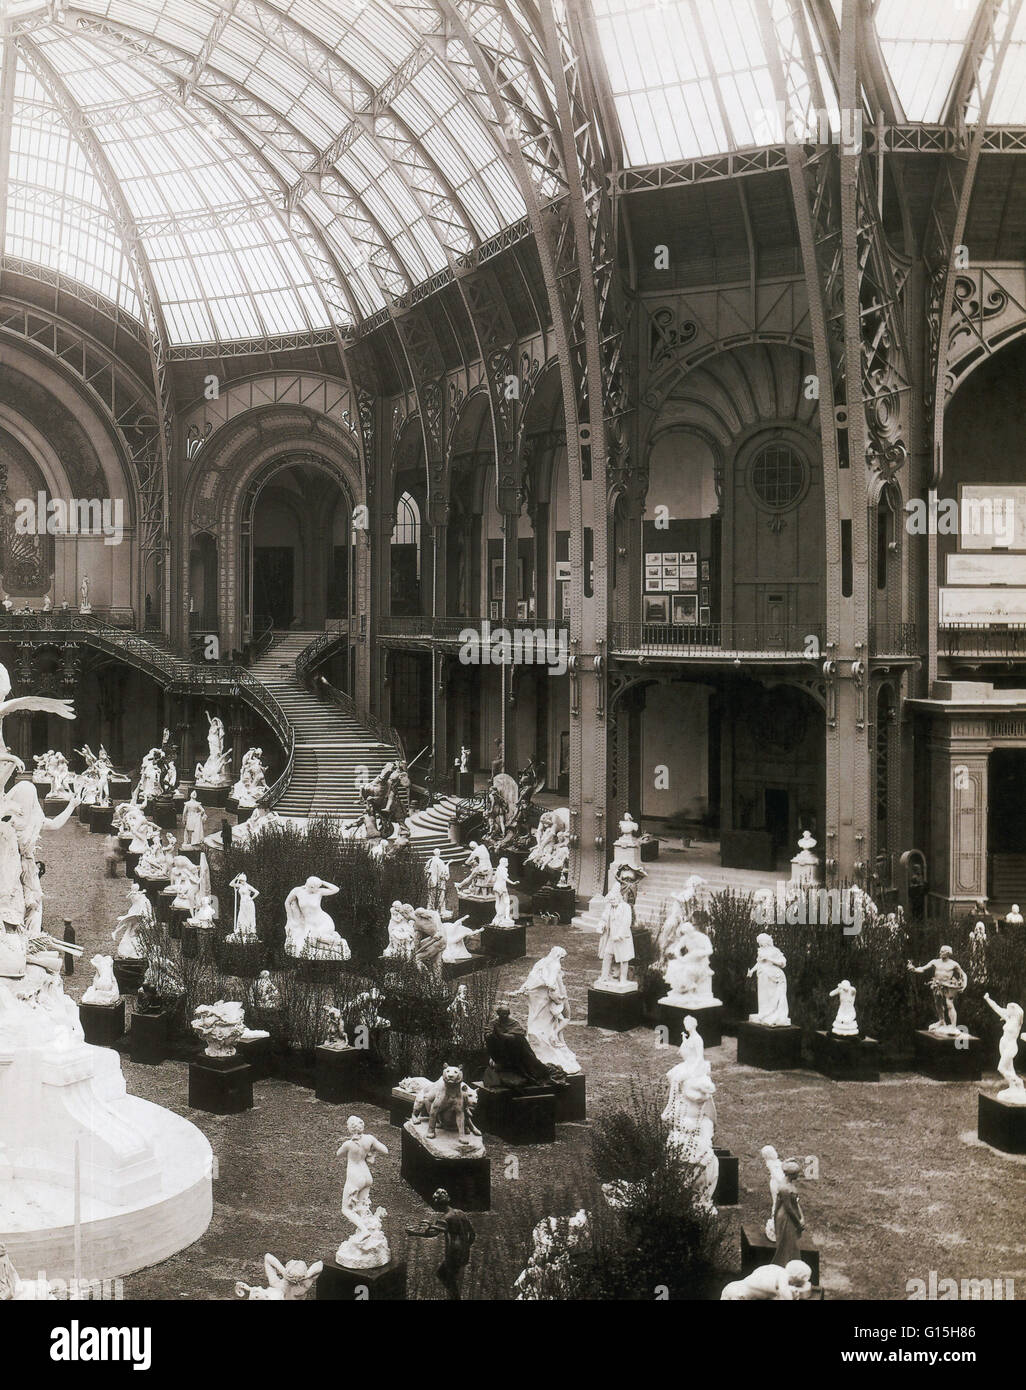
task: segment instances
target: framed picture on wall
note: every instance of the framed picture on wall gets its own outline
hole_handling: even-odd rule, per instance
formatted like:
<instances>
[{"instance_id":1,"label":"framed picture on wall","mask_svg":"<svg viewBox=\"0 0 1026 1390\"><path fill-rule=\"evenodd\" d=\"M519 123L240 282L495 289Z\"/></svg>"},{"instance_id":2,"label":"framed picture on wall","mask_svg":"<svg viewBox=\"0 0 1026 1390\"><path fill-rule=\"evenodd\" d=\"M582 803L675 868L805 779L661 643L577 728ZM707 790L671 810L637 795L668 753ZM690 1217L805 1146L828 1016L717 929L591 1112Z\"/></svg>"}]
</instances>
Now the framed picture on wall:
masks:
<instances>
[{"instance_id":1,"label":"framed picture on wall","mask_svg":"<svg viewBox=\"0 0 1026 1390\"><path fill-rule=\"evenodd\" d=\"M491 559L490 586L490 598L501 603L503 596L503 562L501 557Z\"/></svg>"},{"instance_id":2,"label":"framed picture on wall","mask_svg":"<svg viewBox=\"0 0 1026 1390\"><path fill-rule=\"evenodd\" d=\"M679 578L675 577L668 577L664 574L662 581L662 587L664 592L675 592L680 590L681 586L681 582Z\"/></svg>"},{"instance_id":3,"label":"framed picture on wall","mask_svg":"<svg viewBox=\"0 0 1026 1390\"><path fill-rule=\"evenodd\" d=\"M660 574L655 576L646 576L645 585L645 593L656 592L661 592L663 582Z\"/></svg>"},{"instance_id":4,"label":"framed picture on wall","mask_svg":"<svg viewBox=\"0 0 1026 1390\"><path fill-rule=\"evenodd\" d=\"M665 565L676 566L680 561L680 557L678 553L674 552L664 552L662 555L662 564Z\"/></svg>"},{"instance_id":5,"label":"framed picture on wall","mask_svg":"<svg viewBox=\"0 0 1026 1390\"><path fill-rule=\"evenodd\" d=\"M704 606L708 606L710 601L709 594L709 585L702 585L700 592L700 604Z\"/></svg>"},{"instance_id":6,"label":"framed picture on wall","mask_svg":"<svg viewBox=\"0 0 1026 1390\"><path fill-rule=\"evenodd\" d=\"M645 566L657 566L662 564L661 554L657 552L647 553L646 551L645 556Z\"/></svg>"},{"instance_id":7,"label":"framed picture on wall","mask_svg":"<svg viewBox=\"0 0 1026 1390\"><path fill-rule=\"evenodd\" d=\"M711 611L710 607L704 606L700 608L700 626L711 626Z\"/></svg>"},{"instance_id":8,"label":"framed picture on wall","mask_svg":"<svg viewBox=\"0 0 1026 1390\"><path fill-rule=\"evenodd\" d=\"M565 561L556 561L555 568L555 578L557 582L569 582L571 578L571 566L569 560Z\"/></svg>"},{"instance_id":9,"label":"framed picture on wall","mask_svg":"<svg viewBox=\"0 0 1026 1390\"><path fill-rule=\"evenodd\" d=\"M496 599L490 600L489 611L490 620L494 622L500 620L501 616L501 601Z\"/></svg>"},{"instance_id":10,"label":"framed picture on wall","mask_svg":"<svg viewBox=\"0 0 1026 1390\"><path fill-rule=\"evenodd\" d=\"M525 600L519 600L517 604L517 617L518 621L526 621L529 615L528 608L528 602Z\"/></svg>"},{"instance_id":11,"label":"framed picture on wall","mask_svg":"<svg viewBox=\"0 0 1026 1390\"><path fill-rule=\"evenodd\" d=\"M703 560L701 563L701 578L704 583L710 580L710 560Z\"/></svg>"},{"instance_id":12,"label":"framed picture on wall","mask_svg":"<svg viewBox=\"0 0 1026 1390\"><path fill-rule=\"evenodd\" d=\"M644 604L644 622L649 623L668 623L668 597L646 597Z\"/></svg>"},{"instance_id":13,"label":"framed picture on wall","mask_svg":"<svg viewBox=\"0 0 1026 1390\"><path fill-rule=\"evenodd\" d=\"M662 572L662 567L658 565L652 566L645 566L645 575L646 579L651 578L661 578Z\"/></svg>"},{"instance_id":14,"label":"framed picture on wall","mask_svg":"<svg viewBox=\"0 0 1026 1390\"><path fill-rule=\"evenodd\" d=\"M695 625L698 621L698 607L697 594L680 594L674 596L672 600L672 620L674 624L683 625Z\"/></svg>"},{"instance_id":15,"label":"framed picture on wall","mask_svg":"<svg viewBox=\"0 0 1026 1390\"><path fill-rule=\"evenodd\" d=\"M696 577L692 576L686 576L682 575L679 586L681 591L692 592L697 592L698 588L698 582Z\"/></svg>"}]
</instances>

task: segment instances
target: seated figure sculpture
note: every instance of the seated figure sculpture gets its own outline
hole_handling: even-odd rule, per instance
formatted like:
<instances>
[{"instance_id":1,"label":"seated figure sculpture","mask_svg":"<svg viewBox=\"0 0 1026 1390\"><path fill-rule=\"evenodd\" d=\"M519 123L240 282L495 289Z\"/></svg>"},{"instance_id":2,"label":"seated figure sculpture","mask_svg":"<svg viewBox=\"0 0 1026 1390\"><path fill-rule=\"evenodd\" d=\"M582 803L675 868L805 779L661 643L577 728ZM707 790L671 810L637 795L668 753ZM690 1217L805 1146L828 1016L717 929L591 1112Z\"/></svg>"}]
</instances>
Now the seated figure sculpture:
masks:
<instances>
[{"instance_id":1,"label":"seated figure sculpture","mask_svg":"<svg viewBox=\"0 0 1026 1390\"><path fill-rule=\"evenodd\" d=\"M713 995L713 971L709 963L713 949L710 937L686 920L671 950L664 976L670 992L661 1002L692 1008L716 1007L721 1001Z\"/></svg>"},{"instance_id":2,"label":"seated figure sculpture","mask_svg":"<svg viewBox=\"0 0 1026 1390\"><path fill-rule=\"evenodd\" d=\"M512 1017L510 1008L504 1004L498 1004L484 1040L489 1060L482 1082L488 1087L503 1087L515 1091L539 1085L568 1085L566 1074L560 1066L541 1062L530 1045L525 1028Z\"/></svg>"}]
</instances>

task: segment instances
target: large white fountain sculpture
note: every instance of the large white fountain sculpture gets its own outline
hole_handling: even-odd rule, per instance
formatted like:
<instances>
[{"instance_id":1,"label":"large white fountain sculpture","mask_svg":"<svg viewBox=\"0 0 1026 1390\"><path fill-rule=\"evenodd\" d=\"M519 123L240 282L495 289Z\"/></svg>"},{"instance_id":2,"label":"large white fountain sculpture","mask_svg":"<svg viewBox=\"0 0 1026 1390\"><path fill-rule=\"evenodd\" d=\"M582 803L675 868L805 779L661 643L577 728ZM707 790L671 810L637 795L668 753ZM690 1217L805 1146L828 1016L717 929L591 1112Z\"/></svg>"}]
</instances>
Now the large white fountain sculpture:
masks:
<instances>
[{"instance_id":1,"label":"large white fountain sculpture","mask_svg":"<svg viewBox=\"0 0 1026 1390\"><path fill-rule=\"evenodd\" d=\"M47 822L30 781L5 788L21 761L8 752L2 738L2 717L16 709L43 709L73 719L70 703L28 696L7 702L11 682L0 664L0 1239L18 1270L57 1279L105 1279L123 1276L162 1260L201 1237L212 1215L211 1149L204 1135L188 1121L150 1102L127 1095L117 1052L85 1044L76 1003L63 993L58 945L42 931L42 898L35 856L40 831L62 825L70 811ZM75 1265L76 1195L81 1263Z\"/></svg>"}]
</instances>

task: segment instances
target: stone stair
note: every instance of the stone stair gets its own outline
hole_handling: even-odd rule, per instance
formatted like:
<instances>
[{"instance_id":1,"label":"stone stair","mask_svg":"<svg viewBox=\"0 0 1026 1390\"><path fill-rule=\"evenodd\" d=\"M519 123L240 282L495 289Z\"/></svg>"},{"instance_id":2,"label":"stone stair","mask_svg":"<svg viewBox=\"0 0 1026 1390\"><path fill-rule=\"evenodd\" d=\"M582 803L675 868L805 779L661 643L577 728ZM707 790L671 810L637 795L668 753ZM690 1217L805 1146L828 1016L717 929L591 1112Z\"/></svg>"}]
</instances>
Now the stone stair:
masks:
<instances>
[{"instance_id":1,"label":"stone stair","mask_svg":"<svg viewBox=\"0 0 1026 1390\"><path fill-rule=\"evenodd\" d=\"M295 677L295 658L322 633L292 630L276 635L272 646L250 666L250 672L279 703L294 731L295 749L292 778L275 809L282 816L303 817L319 815L356 816L363 808L356 789L358 769L372 777L397 756L394 749L378 740L354 717L334 703L308 690Z\"/></svg>"}]
</instances>

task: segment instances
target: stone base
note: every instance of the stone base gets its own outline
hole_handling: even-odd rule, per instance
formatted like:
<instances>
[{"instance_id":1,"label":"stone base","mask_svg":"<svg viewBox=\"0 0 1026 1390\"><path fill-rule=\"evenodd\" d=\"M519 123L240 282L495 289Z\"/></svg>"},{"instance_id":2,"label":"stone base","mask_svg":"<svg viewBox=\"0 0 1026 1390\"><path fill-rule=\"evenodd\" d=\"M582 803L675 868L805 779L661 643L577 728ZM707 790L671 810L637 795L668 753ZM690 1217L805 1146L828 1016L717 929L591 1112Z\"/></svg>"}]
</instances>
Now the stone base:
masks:
<instances>
[{"instance_id":1,"label":"stone base","mask_svg":"<svg viewBox=\"0 0 1026 1390\"><path fill-rule=\"evenodd\" d=\"M182 956L187 959L199 959L205 955L212 956L213 952L214 936L214 928L196 927L190 926L187 922L183 922L181 928Z\"/></svg>"},{"instance_id":2,"label":"stone base","mask_svg":"<svg viewBox=\"0 0 1026 1390\"><path fill-rule=\"evenodd\" d=\"M487 925L481 931L481 953L502 962L517 961L527 955L527 939L526 926L519 923L511 927Z\"/></svg>"},{"instance_id":3,"label":"stone base","mask_svg":"<svg viewBox=\"0 0 1026 1390\"><path fill-rule=\"evenodd\" d=\"M146 973L147 961L124 960L115 958L113 966L113 972L117 983L122 994L134 994L141 986Z\"/></svg>"},{"instance_id":4,"label":"stone base","mask_svg":"<svg viewBox=\"0 0 1026 1390\"><path fill-rule=\"evenodd\" d=\"M262 943L258 940L242 943L235 943L224 940L221 944L219 955L221 968L228 974L242 978L255 978L266 964L266 952Z\"/></svg>"},{"instance_id":5,"label":"stone base","mask_svg":"<svg viewBox=\"0 0 1026 1390\"><path fill-rule=\"evenodd\" d=\"M737 1041L737 1063L769 1070L797 1069L801 1067L802 1053L802 1030L794 1025L777 1027L749 1022L738 1024Z\"/></svg>"},{"instance_id":6,"label":"stone base","mask_svg":"<svg viewBox=\"0 0 1026 1390\"><path fill-rule=\"evenodd\" d=\"M474 782L474 775L472 771L462 772L454 769L453 781L454 793L461 798L472 799L475 793Z\"/></svg>"},{"instance_id":7,"label":"stone base","mask_svg":"<svg viewBox=\"0 0 1026 1390\"><path fill-rule=\"evenodd\" d=\"M125 1002L120 1000L111 1005L82 1003L78 1006L86 1044L103 1047L113 1047L125 1034Z\"/></svg>"},{"instance_id":8,"label":"stone base","mask_svg":"<svg viewBox=\"0 0 1026 1390\"><path fill-rule=\"evenodd\" d=\"M186 858L193 864L198 866L204 849L204 845L196 845L194 846L184 845L179 848L178 853Z\"/></svg>"},{"instance_id":9,"label":"stone base","mask_svg":"<svg viewBox=\"0 0 1026 1390\"><path fill-rule=\"evenodd\" d=\"M1026 1154L1026 1105L1010 1105L1000 1101L993 1096L981 1092L978 1097L978 1137L980 1141L1004 1152L1015 1154Z\"/></svg>"},{"instance_id":10,"label":"stone base","mask_svg":"<svg viewBox=\"0 0 1026 1390\"><path fill-rule=\"evenodd\" d=\"M981 1064L982 1045L980 1039L967 1032L955 1035L940 1035L924 1030L916 1030L913 1039L916 1067L921 1074L940 1081L979 1081L982 1075Z\"/></svg>"},{"instance_id":11,"label":"stone base","mask_svg":"<svg viewBox=\"0 0 1026 1390\"><path fill-rule=\"evenodd\" d=\"M155 1013L137 1012L131 1016L129 1035L131 1059L133 1063L155 1065L164 1062L169 1054L169 1014L163 1010Z\"/></svg>"},{"instance_id":12,"label":"stone base","mask_svg":"<svg viewBox=\"0 0 1026 1390\"><path fill-rule=\"evenodd\" d=\"M403 1125L401 1141L401 1175L428 1205L435 1190L443 1188L448 1192L453 1206L467 1212L490 1210L490 1159L481 1153L467 1157L442 1157L428 1150L426 1137L421 1132L424 1128L409 1121Z\"/></svg>"},{"instance_id":13,"label":"stone base","mask_svg":"<svg viewBox=\"0 0 1026 1390\"><path fill-rule=\"evenodd\" d=\"M555 913L558 917L560 924L570 924L576 910L575 893L572 887L547 887L536 890L533 895L532 905L535 916L544 913Z\"/></svg>"},{"instance_id":14,"label":"stone base","mask_svg":"<svg viewBox=\"0 0 1026 1390\"><path fill-rule=\"evenodd\" d=\"M235 1114L253 1107L253 1079L250 1067L237 1055L229 1058L204 1057L189 1064L189 1106L215 1114Z\"/></svg>"},{"instance_id":15,"label":"stone base","mask_svg":"<svg viewBox=\"0 0 1026 1390\"><path fill-rule=\"evenodd\" d=\"M665 997L658 1001L656 1008L657 1023L669 1029L668 1043L672 1046L680 1046L683 1034L683 1019L690 1016L695 1018L698 1031L706 1048L720 1045L722 1041L722 1023L724 1008L722 1004L700 1007L685 1006L668 1002Z\"/></svg>"},{"instance_id":16,"label":"stone base","mask_svg":"<svg viewBox=\"0 0 1026 1390\"><path fill-rule=\"evenodd\" d=\"M178 815L178 810L174 797L159 797L153 801L148 809L150 816L162 830L173 830L177 827Z\"/></svg>"},{"instance_id":17,"label":"stone base","mask_svg":"<svg viewBox=\"0 0 1026 1390\"><path fill-rule=\"evenodd\" d=\"M341 1049L320 1045L315 1050L315 1095L318 1100L334 1104L355 1101L362 1098L365 1088L365 1070L369 1052L365 1049L349 1048Z\"/></svg>"},{"instance_id":18,"label":"stone base","mask_svg":"<svg viewBox=\"0 0 1026 1390\"><path fill-rule=\"evenodd\" d=\"M135 878L135 872L141 857L141 852L125 850L125 874L127 878Z\"/></svg>"},{"instance_id":19,"label":"stone base","mask_svg":"<svg viewBox=\"0 0 1026 1390\"><path fill-rule=\"evenodd\" d=\"M764 1231L755 1231L742 1225L740 1238L741 1248L741 1277L745 1277L759 1267L771 1262L776 1247L766 1237ZM811 1267L811 1284L820 1285L820 1254L816 1246L802 1244L800 1250L800 1259Z\"/></svg>"},{"instance_id":20,"label":"stone base","mask_svg":"<svg viewBox=\"0 0 1026 1390\"><path fill-rule=\"evenodd\" d=\"M495 914L495 898L491 895L483 898L471 896L458 895L457 918L466 918L465 926L472 930L476 930L490 923Z\"/></svg>"},{"instance_id":21,"label":"stone base","mask_svg":"<svg viewBox=\"0 0 1026 1390\"><path fill-rule=\"evenodd\" d=\"M817 1030L812 1036L813 1059L816 1070L835 1080L876 1082L880 1080L879 1043L874 1038L853 1036L840 1036L826 1030Z\"/></svg>"},{"instance_id":22,"label":"stone base","mask_svg":"<svg viewBox=\"0 0 1026 1390\"><path fill-rule=\"evenodd\" d=\"M490 956L482 954L475 954L465 959L441 963L442 977L448 980L461 978L479 971L492 968L496 963Z\"/></svg>"},{"instance_id":23,"label":"stone base","mask_svg":"<svg viewBox=\"0 0 1026 1390\"><path fill-rule=\"evenodd\" d=\"M238 1060L248 1065L250 1069L252 1080L262 1080L271 1075L273 1070L271 1038L266 1037L240 1041L236 1046Z\"/></svg>"},{"instance_id":24,"label":"stone base","mask_svg":"<svg viewBox=\"0 0 1026 1390\"><path fill-rule=\"evenodd\" d=\"M75 813L74 813L79 823L84 824L88 826L89 820L90 805L84 802L79 804Z\"/></svg>"},{"instance_id":25,"label":"stone base","mask_svg":"<svg viewBox=\"0 0 1026 1390\"><path fill-rule=\"evenodd\" d=\"M415 1098L411 1093L392 1087L390 1106L389 1121L392 1126L400 1128L411 1119Z\"/></svg>"},{"instance_id":26,"label":"stone base","mask_svg":"<svg viewBox=\"0 0 1026 1390\"><path fill-rule=\"evenodd\" d=\"M88 824L91 832L108 834L112 831L114 810L113 805L94 805L89 808Z\"/></svg>"},{"instance_id":27,"label":"stone base","mask_svg":"<svg viewBox=\"0 0 1026 1390\"><path fill-rule=\"evenodd\" d=\"M643 1001L640 991L636 988L630 992L621 992L591 987L588 991L588 1003L587 1024L591 1026L621 1032L641 1026L643 1021Z\"/></svg>"},{"instance_id":28,"label":"stone base","mask_svg":"<svg viewBox=\"0 0 1026 1390\"><path fill-rule=\"evenodd\" d=\"M404 1301L407 1296L407 1262L393 1260L389 1264L371 1269L354 1270L340 1265L333 1259L327 1259L316 1283L316 1301Z\"/></svg>"},{"instance_id":29,"label":"stone base","mask_svg":"<svg viewBox=\"0 0 1026 1390\"><path fill-rule=\"evenodd\" d=\"M495 1135L511 1145L553 1143L556 1136L556 1104L553 1092L541 1086L525 1088L518 1092L505 1087L490 1087L479 1084L476 1088L478 1093L478 1103L475 1113L475 1123L487 1134Z\"/></svg>"},{"instance_id":30,"label":"stone base","mask_svg":"<svg viewBox=\"0 0 1026 1390\"><path fill-rule=\"evenodd\" d=\"M737 1205L739 1200L739 1158L731 1154L730 1149L714 1148L719 1164L719 1174L713 1198L714 1205L718 1208Z\"/></svg>"},{"instance_id":31,"label":"stone base","mask_svg":"<svg viewBox=\"0 0 1026 1390\"><path fill-rule=\"evenodd\" d=\"M557 1124L570 1123L584 1123L587 1118L586 1091L586 1076L584 1072L568 1077L568 1085L554 1087L555 1103L555 1116Z\"/></svg>"},{"instance_id":32,"label":"stone base","mask_svg":"<svg viewBox=\"0 0 1026 1390\"><path fill-rule=\"evenodd\" d=\"M197 785L194 789L197 797L201 804L208 808L225 808L230 788L227 784L223 786L215 787L209 787Z\"/></svg>"},{"instance_id":33,"label":"stone base","mask_svg":"<svg viewBox=\"0 0 1026 1390\"><path fill-rule=\"evenodd\" d=\"M296 960L296 974L298 979L311 984L331 985L337 982L348 964L340 959L303 957Z\"/></svg>"}]
</instances>

